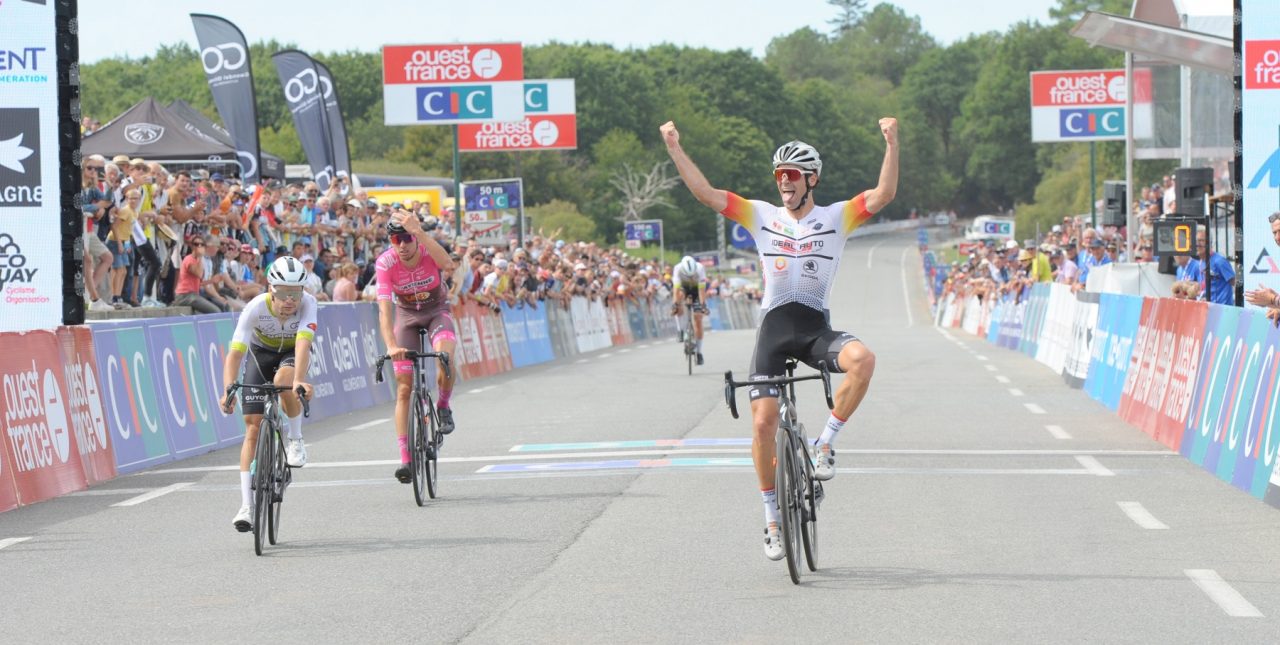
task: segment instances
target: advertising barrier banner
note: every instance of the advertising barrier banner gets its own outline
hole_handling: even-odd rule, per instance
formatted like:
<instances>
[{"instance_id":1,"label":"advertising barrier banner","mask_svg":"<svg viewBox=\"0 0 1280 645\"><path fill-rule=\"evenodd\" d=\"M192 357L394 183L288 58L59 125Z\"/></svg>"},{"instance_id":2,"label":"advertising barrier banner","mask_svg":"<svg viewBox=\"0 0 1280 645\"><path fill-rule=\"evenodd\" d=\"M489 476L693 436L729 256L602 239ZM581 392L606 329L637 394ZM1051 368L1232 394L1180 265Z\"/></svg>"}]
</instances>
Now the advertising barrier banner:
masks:
<instances>
[{"instance_id":1,"label":"advertising barrier banner","mask_svg":"<svg viewBox=\"0 0 1280 645\"><path fill-rule=\"evenodd\" d=\"M1041 338L1035 358L1056 373L1062 373L1073 338L1073 326L1077 300L1068 286L1060 284L1048 284L1048 304L1044 317Z\"/></svg>"},{"instance_id":2,"label":"advertising barrier banner","mask_svg":"<svg viewBox=\"0 0 1280 645\"><path fill-rule=\"evenodd\" d=\"M1136 296L1103 293L1099 294L1098 321L1091 346L1089 371L1084 390L1093 398L1114 411L1118 409L1136 337L1144 299Z\"/></svg>"},{"instance_id":3,"label":"advertising barrier banner","mask_svg":"<svg viewBox=\"0 0 1280 645\"><path fill-rule=\"evenodd\" d=\"M1119 408L1122 418L1146 432L1173 450L1178 450L1181 443L1198 371L1208 308L1207 303L1169 299L1145 299L1143 310Z\"/></svg>"},{"instance_id":4,"label":"advertising barrier banner","mask_svg":"<svg viewBox=\"0 0 1280 645\"><path fill-rule=\"evenodd\" d=\"M236 322L236 315L228 313L198 316L194 318L197 342L204 364L202 376L198 381L202 388L199 395L211 403L213 424L218 447L241 444L245 429L239 396L232 414L224 414L219 403L223 398L223 371L227 352Z\"/></svg>"},{"instance_id":5,"label":"advertising barrier banner","mask_svg":"<svg viewBox=\"0 0 1280 645\"><path fill-rule=\"evenodd\" d=\"M0 378L4 396L0 397L1 441L6 455L6 471L11 473L19 504L25 505L85 488L87 482L68 409L61 352L55 332L41 330L23 333L0 333L0 344L7 349L0 353Z\"/></svg>"},{"instance_id":6,"label":"advertising barrier banner","mask_svg":"<svg viewBox=\"0 0 1280 645\"><path fill-rule=\"evenodd\" d=\"M14 471L13 465L9 460L7 450L0 450L0 513L10 510L18 506L18 497L15 483L12 475Z\"/></svg>"},{"instance_id":7,"label":"advertising barrier banner","mask_svg":"<svg viewBox=\"0 0 1280 645\"><path fill-rule=\"evenodd\" d=\"M87 483L91 485L112 479L116 476L116 464L110 441L92 341L92 332L86 327L58 327L57 332L65 378L67 386L66 399L76 442L84 469Z\"/></svg>"},{"instance_id":8,"label":"advertising barrier banner","mask_svg":"<svg viewBox=\"0 0 1280 645\"><path fill-rule=\"evenodd\" d=\"M146 331L151 367L155 372L156 395L159 400L159 420L163 433L167 435L174 457L178 459L214 450L218 443L213 418L216 413L215 398L201 386L206 382L201 376L206 373L203 353L197 340L193 318L177 318L148 323Z\"/></svg>"},{"instance_id":9,"label":"advertising barrier banner","mask_svg":"<svg viewBox=\"0 0 1280 645\"><path fill-rule=\"evenodd\" d=\"M380 333L379 322L379 314L376 306L364 306L354 305L354 309L366 365L371 373L378 357L386 353L386 348ZM369 381L371 397L375 405L392 402L395 398L395 382L392 365L384 365L384 382L380 385L374 380ZM455 346L454 355L450 357L454 362L456 375L460 376L460 371L456 368L459 351Z\"/></svg>"},{"instance_id":10,"label":"advertising barrier banner","mask_svg":"<svg viewBox=\"0 0 1280 645\"><path fill-rule=\"evenodd\" d=\"M514 308L504 303L501 307L502 311L501 316L513 368L518 368L547 361L554 358L547 319L546 303L535 306L524 303Z\"/></svg>"},{"instance_id":11,"label":"advertising barrier banner","mask_svg":"<svg viewBox=\"0 0 1280 645\"><path fill-rule=\"evenodd\" d=\"M631 343L633 340L629 326L627 323L624 309L620 303L614 303L603 307L608 327L608 331L612 345L617 346Z\"/></svg>"},{"instance_id":12,"label":"advertising barrier banner","mask_svg":"<svg viewBox=\"0 0 1280 645\"><path fill-rule=\"evenodd\" d=\"M1209 309L1203 340L1204 353L1199 361L1200 379L1195 389L1180 449L1181 454L1225 481L1262 499L1275 469L1277 451L1280 447L1276 410L1280 403L1280 355L1280 334L1260 312L1246 311L1235 307L1212 305Z\"/></svg>"},{"instance_id":13,"label":"advertising barrier banner","mask_svg":"<svg viewBox=\"0 0 1280 645\"><path fill-rule=\"evenodd\" d=\"M312 416L331 416L367 407L373 404L373 367L366 358L377 351L377 335L362 334L363 329L355 313L356 304L332 304L321 307L317 322L318 326L312 348L308 377L315 390L311 404ZM392 368L384 367L389 376Z\"/></svg>"},{"instance_id":14,"label":"advertising barrier banner","mask_svg":"<svg viewBox=\"0 0 1280 645\"><path fill-rule=\"evenodd\" d=\"M1088 376L1093 344L1096 337L1095 331L1098 327L1099 309L1099 294L1083 291L1070 296L1068 288L1068 296L1076 300L1074 311L1070 326L1067 351L1061 372L1065 383L1076 389L1084 388Z\"/></svg>"},{"instance_id":15,"label":"advertising barrier banner","mask_svg":"<svg viewBox=\"0 0 1280 645\"><path fill-rule=\"evenodd\" d=\"M571 314L563 305L558 302L547 301L545 309L550 329L550 336L553 352L557 358L571 356L578 354L576 338L573 331Z\"/></svg>"},{"instance_id":16,"label":"advertising barrier banner","mask_svg":"<svg viewBox=\"0 0 1280 645\"><path fill-rule=\"evenodd\" d=\"M173 459L170 446L163 430L148 346L145 323L139 321L91 326L99 376L105 399L108 427L112 429L111 440L115 455L117 472L123 474L135 472Z\"/></svg>"}]
</instances>

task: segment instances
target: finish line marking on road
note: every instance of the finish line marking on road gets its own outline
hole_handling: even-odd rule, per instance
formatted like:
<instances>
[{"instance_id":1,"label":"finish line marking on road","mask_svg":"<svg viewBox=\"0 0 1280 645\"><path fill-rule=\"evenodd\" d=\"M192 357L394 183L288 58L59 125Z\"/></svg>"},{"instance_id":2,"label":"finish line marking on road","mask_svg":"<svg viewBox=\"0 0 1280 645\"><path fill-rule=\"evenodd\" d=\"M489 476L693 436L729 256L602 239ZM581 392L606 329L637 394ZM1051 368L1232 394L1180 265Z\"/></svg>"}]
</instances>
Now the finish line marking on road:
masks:
<instances>
[{"instance_id":1,"label":"finish line marking on road","mask_svg":"<svg viewBox=\"0 0 1280 645\"><path fill-rule=\"evenodd\" d=\"M391 422L391 419L379 419L375 420L349 427L348 430L363 430Z\"/></svg>"},{"instance_id":2,"label":"finish line marking on road","mask_svg":"<svg viewBox=\"0 0 1280 645\"><path fill-rule=\"evenodd\" d=\"M995 365L991 365L989 364L984 366L988 371L994 372L998 370L998 369Z\"/></svg>"},{"instance_id":3,"label":"finish line marking on road","mask_svg":"<svg viewBox=\"0 0 1280 645\"><path fill-rule=\"evenodd\" d=\"M539 463L535 464L491 464L478 469L475 473L499 473L553 471L635 469L643 469L677 467L721 467L725 466L746 467L752 466L752 458L677 458L661 459Z\"/></svg>"},{"instance_id":4,"label":"finish line marking on road","mask_svg":"<svg viewBox=\"0 0 1280 645\"><path fill-rule=\"evenodd\" d=\"M549 452L583 450L597 450L635 448L728 446L751 446L751 438L696 438L694 439L671 439L587 442L537 444L521 444L512 447L508 452Z\"/></svg>"},{"instance_id":5,"label":"finish line marking on road","mask_svg":"<svg viewBox=\"0 0 1280 645\"><path fill-rule=\"evenodd\" d=\"M1058 425L1046 425L1045 427L1048 432L1057 439L1062 440L1069 440L1073 437Z\"/></svg>"},{"instance_id":6,"label":"finish line marking on road","mask_svg":"<svg viewBox=\"0 0 1280 645\"><path fill-rule=\"evenodd\" d=\"M110 505L114 507L128 507L137 505L182 489L191 486L194 482L183 482L153 490L153 491Z\"/></svg>"},{"instance_id":7,"label":"finish line marking on road","mask_svg":"<svg viewBox=\"0 0 1280 645\"><path fill-rule=\"evenodd\" d=\"M31 537L19 537L15 538L10 538L0 539L0 550L10 546L32 539Z\"/></svg>"},{"instance_id":8,"label":"finish line marking on road","mask_svg":"<svg viewBox=\"0 0 1280 645\"><path fill-rule=\"evenodd\" d=\"M1262 613L1224 580L1214 569L1188 569L1183 572L1230 617L1264 617Z\"/></svg>"},{"instance_id":9,"label":"finish line marking on road","mask_svg":"<svg viewBox=\"0 0 1280 645\"><path fill-rule=\"evenodd\" d=\"M1115 476L1115 473L1101 464L1096 458L1086 455L1076 455L1075 458L1084 468L1092 474L1099 476L1108 477Z\"/></svg>"}]
</instances>

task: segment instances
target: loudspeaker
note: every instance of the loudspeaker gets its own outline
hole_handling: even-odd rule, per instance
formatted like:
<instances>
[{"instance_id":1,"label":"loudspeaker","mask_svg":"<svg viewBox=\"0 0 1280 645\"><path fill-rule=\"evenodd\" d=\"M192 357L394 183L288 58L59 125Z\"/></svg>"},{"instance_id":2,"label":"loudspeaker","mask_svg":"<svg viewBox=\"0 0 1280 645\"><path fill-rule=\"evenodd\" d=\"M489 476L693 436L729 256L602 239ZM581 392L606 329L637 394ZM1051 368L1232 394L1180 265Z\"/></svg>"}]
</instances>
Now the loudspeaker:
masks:
<instances>
[{"instance_id":1,"label":"loudspeaker","mask_svg":"<svg viewBox=\"0 0 1280 645\"><path fill-rule=\"evenodd\" d=\"M1202 217L1205 213L1204 196L1212 194L1214 178L1213 169L1209 167L1176 169L1174 174L1175 188L1177 194L1175 213L1181 216Z\"/></svg>"},{"instance_id":2,"label":"loudspeaker","mask_svg":"<svg viewBox=\"0 0 1280 645\"><path fill-rule=\"evenodd\" d=\"M1170 255L1165 255L1160 257L1157 270L1159 274L1176 275L1176 271L1177 267L1174 256Z\"/></svg>"},{"instance_id":3,"label":"loudspeaker","mask_svg":"<svg viewBox=\"0 0 1280 645\"><path fill-rule=\"evenodd\" d=\"M1111 226L1122 227L1126 226L1126 215L1128 208L1125 182L1119 181L1105 181L1103 186L1104 202L1104 208L1100 222L1101 226Z\"/></svg>"}]
</instances>

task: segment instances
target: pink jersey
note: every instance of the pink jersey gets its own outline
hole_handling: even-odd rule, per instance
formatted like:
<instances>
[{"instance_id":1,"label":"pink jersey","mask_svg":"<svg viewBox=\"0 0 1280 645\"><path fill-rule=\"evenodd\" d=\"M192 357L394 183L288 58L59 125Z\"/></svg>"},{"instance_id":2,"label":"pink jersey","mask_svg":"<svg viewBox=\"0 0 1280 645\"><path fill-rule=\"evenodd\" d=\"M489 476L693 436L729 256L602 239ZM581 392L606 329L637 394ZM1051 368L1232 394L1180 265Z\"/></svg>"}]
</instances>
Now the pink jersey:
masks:
<instances>
[{"instance_id":1,"label":"pink jersey","mask_svg":"<svg viewBox=\"0 0 1280 645\"><path fill-rule=\"evenodd\" d=\"M447 307L447 291L438 266L423 246L419 245L419 261L416 267L410 268L404 266L395 249L388 249L376 261L377 300L389 300L394 299L400 306L417 310L434 307Z\"/></svg>"}]
</instances>

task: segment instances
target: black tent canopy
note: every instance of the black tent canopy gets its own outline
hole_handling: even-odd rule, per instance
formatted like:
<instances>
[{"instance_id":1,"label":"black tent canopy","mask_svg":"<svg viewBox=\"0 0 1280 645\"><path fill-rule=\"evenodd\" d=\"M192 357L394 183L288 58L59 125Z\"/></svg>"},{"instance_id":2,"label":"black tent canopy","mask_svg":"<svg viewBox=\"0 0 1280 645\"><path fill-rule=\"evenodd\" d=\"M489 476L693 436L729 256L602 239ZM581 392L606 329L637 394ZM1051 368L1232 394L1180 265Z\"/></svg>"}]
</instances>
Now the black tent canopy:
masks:
<instances>
[{"instance_id":1,"label":"black tent canopy","mask_svg":"<svg viewBox=\"0 0 1280 645\"><path fill-rule=\"evenodd\" d=\"M132 107L92 134L83 139L81 149L84 155L99 154L109 159L122 154L134 158L193 166L221 166L227 172L238 175L240 169L235 150L224 130L186 103L174 101L181 106L178 111L165 106L148 97ZM263 154L262 176L282 178L284 164L277 156Z\"/></svg>"}]
</instances>

